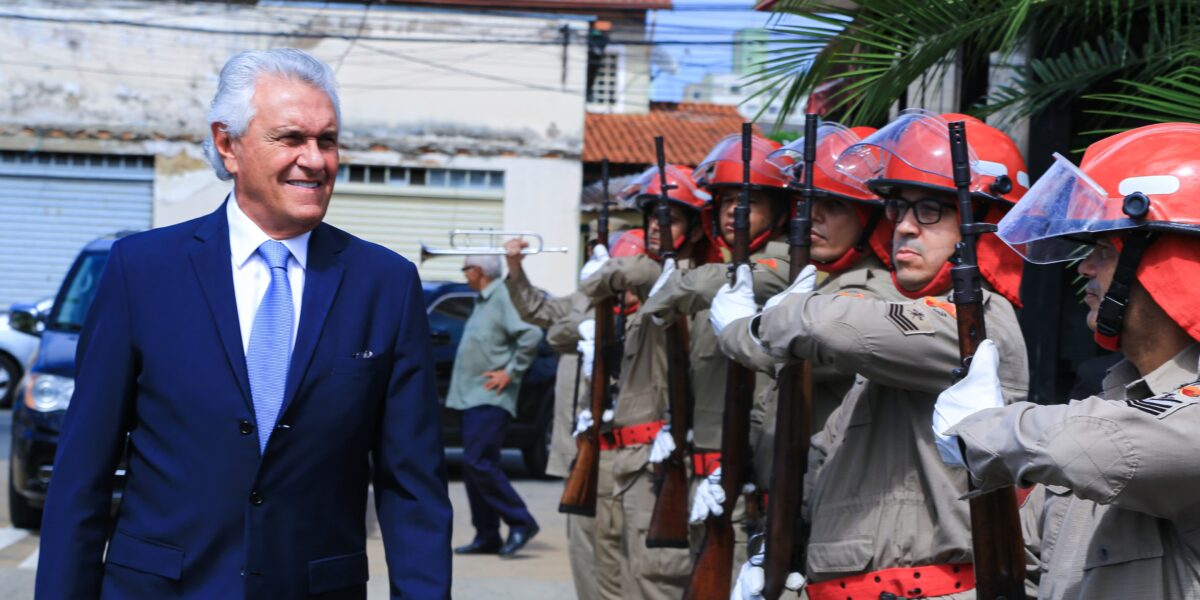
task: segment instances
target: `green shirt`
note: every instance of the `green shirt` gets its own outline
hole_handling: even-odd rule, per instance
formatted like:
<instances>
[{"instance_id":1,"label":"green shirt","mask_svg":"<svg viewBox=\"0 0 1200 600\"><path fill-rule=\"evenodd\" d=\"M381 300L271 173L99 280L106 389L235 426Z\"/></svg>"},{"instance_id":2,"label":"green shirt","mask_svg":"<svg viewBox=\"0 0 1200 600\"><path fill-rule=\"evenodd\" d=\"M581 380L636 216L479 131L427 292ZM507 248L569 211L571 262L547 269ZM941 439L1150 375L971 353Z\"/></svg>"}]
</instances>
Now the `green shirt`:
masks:
<instances>
[{"instance_id":1,"label":"green shirt","mask_svg":"<svg viewBox=\"0 0 1200 600\"><path fill-rule=\"evenodd\" d=\"M447 408L462 410L487 405L499 406L515 417L517 401L522 376L534 360L542 332L535 326L521 320L512 304L502 279L492 282L482 290L467 321L458 347L446 403ZM504 369L513 379L500 393L484 389L483 372Z\"/></svg>"}]
</instances>

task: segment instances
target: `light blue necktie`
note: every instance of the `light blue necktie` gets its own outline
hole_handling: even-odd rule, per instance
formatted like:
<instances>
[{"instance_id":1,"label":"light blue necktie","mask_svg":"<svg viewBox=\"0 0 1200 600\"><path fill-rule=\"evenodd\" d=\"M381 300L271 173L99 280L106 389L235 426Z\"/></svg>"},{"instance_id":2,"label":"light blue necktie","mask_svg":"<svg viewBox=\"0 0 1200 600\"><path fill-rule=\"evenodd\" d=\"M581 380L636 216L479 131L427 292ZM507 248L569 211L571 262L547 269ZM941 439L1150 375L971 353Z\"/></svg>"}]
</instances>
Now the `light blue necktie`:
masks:
<instances>
[{"instance_id":1,"label":"light blue necktie","mask_svg":"<svg viewBox=\"0 0 1200 600\"><path fill-rule=\"evenodd\" d=\"M248 374L257 423L260 451L264 451L277 419L284 397L290 359L294 309L287 268L290 253L287 247L279 241L267 240L257 250L270 268L270 281L268 289L257 310L251 331L246 358Z\"/></svg>"}]
</instances>

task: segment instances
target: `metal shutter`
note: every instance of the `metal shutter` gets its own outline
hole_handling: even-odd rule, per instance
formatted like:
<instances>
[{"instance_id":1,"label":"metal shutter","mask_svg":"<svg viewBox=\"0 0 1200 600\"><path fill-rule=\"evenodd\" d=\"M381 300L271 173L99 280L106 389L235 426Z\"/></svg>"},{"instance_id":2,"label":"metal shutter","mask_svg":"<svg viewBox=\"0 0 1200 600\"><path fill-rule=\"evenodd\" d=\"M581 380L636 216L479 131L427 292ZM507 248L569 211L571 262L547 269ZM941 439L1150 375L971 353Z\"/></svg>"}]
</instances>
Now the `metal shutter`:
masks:
<instances>
[{"instance_id":1,"label":"metal shutter","mask_svg":"<svg viewBox=\"0 0 1200 600\"><path fill-rule=\"evenodd\" d=\"M151 225L154 171L152 157L63 153L40 153L4 151L0 155L0 310L15 302L31 302L55 294L64 275L81 248L91 240L120 230L145 230Z\"/></svg>"},{"instance_id":2,"label":"metal shutter","mask_svg":"<svg viewBox=\"0 0 1200 600\"><path fill-rule=\"evenodd\" d=\"M372 194L342 193L335 191L325 221L363 239L388 247L416 263L419 262L420 240L432 246L447 246L447 234L451 229L500 228L503 223L503 201L496 199L471 199L436 197L402 197ZM432 258L418 267L423 281L464 281L461 271L462 257Z\"/></svg>"}]
</instances>

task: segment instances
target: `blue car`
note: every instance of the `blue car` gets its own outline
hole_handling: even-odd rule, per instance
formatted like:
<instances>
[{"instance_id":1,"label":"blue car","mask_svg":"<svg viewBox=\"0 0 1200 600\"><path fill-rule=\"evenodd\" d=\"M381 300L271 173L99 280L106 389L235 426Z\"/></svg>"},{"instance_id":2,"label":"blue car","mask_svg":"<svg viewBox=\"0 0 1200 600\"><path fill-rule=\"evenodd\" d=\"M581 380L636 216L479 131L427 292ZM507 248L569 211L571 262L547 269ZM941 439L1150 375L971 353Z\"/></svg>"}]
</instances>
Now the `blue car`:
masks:
<instances>
[{"instance_id":1,"label":"blue car","mask_svg":"<svg viewBox=\"0 0 1200 600\"><path fill-rule=\"evenodd\" d=\"M11 523L17 528L39 529L42 509L52 476L59 431L74 388L76 346L83 323L92 302L113 242L127 233L119 233L87 243L74 262L47 313L36 305L13 304L8 321L14 329L42 338L32 365L19 385L13 405L12 440L8 494ZM436 366L438 393L443 405L442 420L446 445L461 445L461 429L456 413L443 407L457 348L465 322L473 307L475 294L463 283L425 282L423 291L431 326L433 355ZM557 358L543 340L537 359L524 379L518 402L518 416L509 429L505 447L521 449L527 467L535 476L543 475L548 454ZM116 470L114 507L119 503L125 470Z\"/></svg>"}]
</instances>

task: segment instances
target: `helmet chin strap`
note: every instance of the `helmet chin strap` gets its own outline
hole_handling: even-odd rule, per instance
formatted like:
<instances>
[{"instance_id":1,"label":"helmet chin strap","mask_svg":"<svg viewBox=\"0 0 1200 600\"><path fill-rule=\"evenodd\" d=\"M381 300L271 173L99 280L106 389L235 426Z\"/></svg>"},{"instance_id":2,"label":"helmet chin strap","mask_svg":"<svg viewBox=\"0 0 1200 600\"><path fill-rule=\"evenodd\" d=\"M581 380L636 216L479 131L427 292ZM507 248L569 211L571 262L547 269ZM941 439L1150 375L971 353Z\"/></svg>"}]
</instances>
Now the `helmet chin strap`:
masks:
<instances>
[{"instance_id":1,"label":"helmet chin strap","mask_svg":"<svg viewBox=\"0 0 1200 600\"><path fill-rule=\"evenodd\" d=\"M1099 307L1097 317L1097 328L1094 338L1099 345L1109 351L1114 351L1118 349L1127 304L1132 287L1136 280L1136 272L1145 251L1157 237L1156 233L1151 231L1134 231L1124 241L1112 279Z\"/></svg>"}]
</instances>

